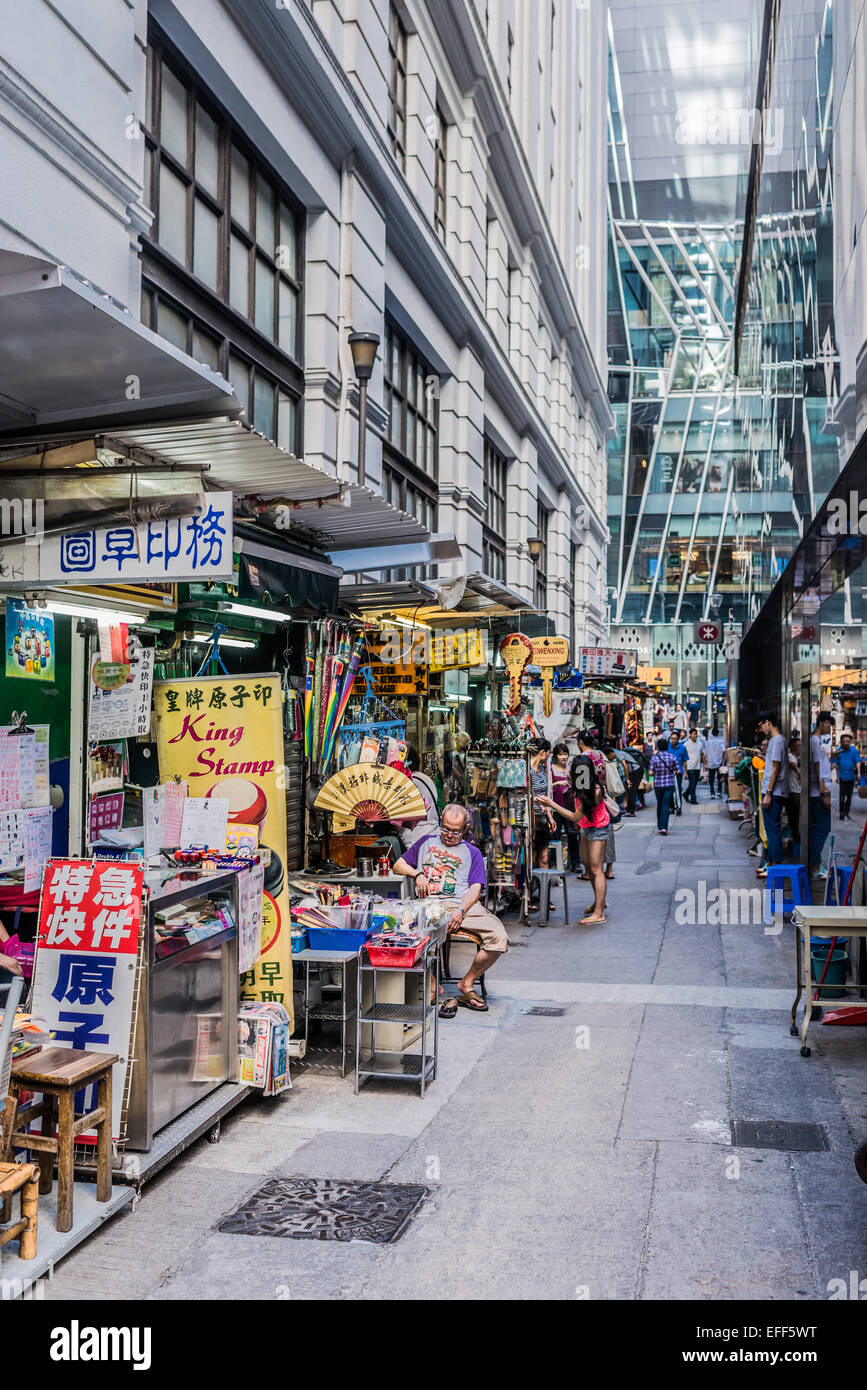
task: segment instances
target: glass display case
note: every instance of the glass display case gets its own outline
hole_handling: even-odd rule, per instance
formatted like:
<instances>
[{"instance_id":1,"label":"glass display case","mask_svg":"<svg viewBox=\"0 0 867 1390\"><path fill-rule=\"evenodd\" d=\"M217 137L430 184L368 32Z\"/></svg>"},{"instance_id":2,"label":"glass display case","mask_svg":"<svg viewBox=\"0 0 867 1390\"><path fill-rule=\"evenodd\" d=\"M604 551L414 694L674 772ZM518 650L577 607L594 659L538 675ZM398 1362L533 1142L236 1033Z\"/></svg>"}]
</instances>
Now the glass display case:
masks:
<instances>
[{"instance_id":1,"label":"glass display case","mask_svg":"<svg viewBox=\"0 0 867 1390\"><path fill-rule=\"evenodd\" d=\"M173 869L148 875L147 938L138 999L134 1063L128 1114L127 1147L138 1150L149 1150L155 1134L220 1085L237 1079L237 1028L239 989L237 923L237 876L233 873L211 874Z\"/></svg>"}]
</instances>

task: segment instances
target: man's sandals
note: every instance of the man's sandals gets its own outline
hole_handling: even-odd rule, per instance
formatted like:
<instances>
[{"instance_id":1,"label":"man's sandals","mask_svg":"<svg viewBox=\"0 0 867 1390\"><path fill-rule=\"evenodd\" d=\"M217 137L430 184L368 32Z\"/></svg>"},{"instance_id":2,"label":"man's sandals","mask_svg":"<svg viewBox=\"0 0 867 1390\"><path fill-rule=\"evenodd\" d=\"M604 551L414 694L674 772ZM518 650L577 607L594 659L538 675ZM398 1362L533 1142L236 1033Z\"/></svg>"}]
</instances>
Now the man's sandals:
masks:
<instances>
[{"instance_id":1,"label":"man's sandals","mask_svg":"<svg viewBox=\"0 0 867 1390\"><path fill-rule=\"evenodd\" d=\"M480 996L472 992L468 994L459 993L457 997L444 1003L440 1008L439 1013L440 1018L450 1019L455 1017L460 1006L478 1013L490 1011L488 1006Z\"/></svg>"}]
</instances>

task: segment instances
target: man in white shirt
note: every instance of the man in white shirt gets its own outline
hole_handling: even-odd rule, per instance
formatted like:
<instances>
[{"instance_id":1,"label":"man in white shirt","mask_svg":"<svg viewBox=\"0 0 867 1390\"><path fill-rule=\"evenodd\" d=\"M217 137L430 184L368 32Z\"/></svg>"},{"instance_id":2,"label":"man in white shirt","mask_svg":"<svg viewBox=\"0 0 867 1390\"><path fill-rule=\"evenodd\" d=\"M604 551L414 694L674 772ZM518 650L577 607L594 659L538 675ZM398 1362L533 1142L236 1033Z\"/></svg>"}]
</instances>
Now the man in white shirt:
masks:
<instances>
[{"instance_id":1,"label":"man in white shirt","mask_svg":"<svg viewBox=\"0 0 867 1390\"><path fill-rule=\"evenodd\" d=\"M677 703L674 715L671 720L671 725L672 729L677 730L681 735L685 735L688 725L688 717L681 703Z\"/></svg>"},{"instance_id":2,"label":"man in white shirt","mask_svg":"<svg viewBox=\"0 0 867 1390\"><path fill-rule=\"evenodd\" d=\"M761 789L764 825L767 837L767 863L771 865L782 864L784 859L784 851L782 839L782 811L787 799L789 784L789 749L773 714L765 713L760 716L759 727L769 741L765 758Z\"/></svg>"},{"instance_id":3,"label":"man in white shirt","mask_svg":"<svg viewBox=\"0 0 867 1390\"><path fill-rule=\"evenodd\" d=\"M717 782L719 795L724 797L722 767L725 757L725 744L719 736L719 729L715 726L705 743L705 752L709 777L709 787L711 798L717 794Z\"/></svg>"},{"instance_id":4,"label":"man in white shirt","mask_svg":"<svg viewBox=\"0 0 867 1390\"><path fill-rule=\"evenodd\" d=\"M697 728L692 728L686 740L685 745L687 755L686 762L686 769L688 780L688 788L685 800L694 805L698 804L696 793L698 783L702 768L707 765L704 740L698 736Z\"/></svg>"},{"instance_id":5,"label":"man in white shirt","mask_svg":"<svg viewBox=\"0 0 867 1390\"><path fill-rule=\"evenodd\" d=\"M810 742L809 772L810 776L810 852L812 873L825 875L821 862L821 854L831 828L831 767L826 738L830 735L833 720L829 711L821 712L817 714L816 723Z\"/></svg>"}]
</instances>

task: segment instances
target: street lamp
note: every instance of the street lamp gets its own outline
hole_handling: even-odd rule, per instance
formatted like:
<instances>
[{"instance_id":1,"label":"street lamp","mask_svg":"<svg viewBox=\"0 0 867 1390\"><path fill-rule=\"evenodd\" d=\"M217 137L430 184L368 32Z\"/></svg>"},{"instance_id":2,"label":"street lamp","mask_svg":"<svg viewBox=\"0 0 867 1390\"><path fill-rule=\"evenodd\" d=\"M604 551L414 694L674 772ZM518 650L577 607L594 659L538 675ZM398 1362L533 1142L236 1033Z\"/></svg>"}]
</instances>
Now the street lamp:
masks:
<instances>
[{"instance_id":1,"label":"street lamp","mask_svg":"<svg viewBox=\"0 0 867 1390\"><path fill-rule=\"evenodd\" d=\"M367 419L367 401L368 383L372 375L381 338L375 333L356 332L349 335L348 341L350 346L355 373L360 392L359 422L358 469L358 485L363 487L365 480L365 462Z\"/></svg>"},{"instance_id":2,"label":"street lamp","mask_svg":"<svg viewBox=\"0 0 867 1390\"><path fill-rule=\"evenodd\" d=\"M544 541L542 537L535 536L527 539L527 548L532 562L536 565L541 557L544 547Z\"/></svg>"}]
</instances>

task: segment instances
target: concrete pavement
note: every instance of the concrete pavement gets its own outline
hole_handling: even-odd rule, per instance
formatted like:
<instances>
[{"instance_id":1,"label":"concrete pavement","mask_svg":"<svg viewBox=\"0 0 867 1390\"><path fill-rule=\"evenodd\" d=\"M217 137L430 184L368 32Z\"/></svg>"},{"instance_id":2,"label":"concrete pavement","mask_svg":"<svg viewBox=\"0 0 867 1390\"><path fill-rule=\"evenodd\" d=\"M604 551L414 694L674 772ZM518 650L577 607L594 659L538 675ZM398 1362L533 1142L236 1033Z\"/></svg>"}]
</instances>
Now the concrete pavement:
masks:
<instances>
[{"instance_id":1,"label":"concrete pavement","mask_svg":"<svg viewBox=\"0 0 867 1390\"><path fill-rule=\"evenodd\" d=\"M416 1092L370 1082L355 1098L352 1081L300 1073L288 1095L247 1105L225 1122L219 1145L201 1141L146 1187L135 1212L117 1219L67 1259L46 1291L46 1298L467 1299L827 1299L830 1279L867 1278L867 1188L854 1173L852 1150L867 1137L867 1029L813 1029L811 1059L802 1059L788 1026L795 978L793 928L768 936L761 923L704 925L684 920L684 894L756 887L755 864L722 802L711 803L705 800L673 821L668 838L656 837L653 804L617 833L618 858L606 926L580 928L555 915L549 928L509 926L514 948L490 976L491 1013L441 1023L439 1078L422 1101ZM400 1240L388 1245L221 1234L218 1222L271 1175L423 1183L430 1193ZM735 1119L813 1121L823 1125L831 1147L825 1152L795 1153L733 1146ZM571 923L589 899L586 886L569 879ZM525 1010L540 1004L564 1009L560 1017L530 1016Z\"/></svg>"}]
</instances>

